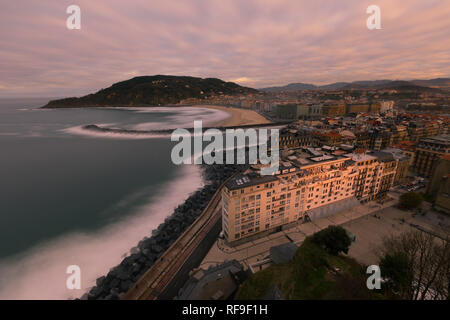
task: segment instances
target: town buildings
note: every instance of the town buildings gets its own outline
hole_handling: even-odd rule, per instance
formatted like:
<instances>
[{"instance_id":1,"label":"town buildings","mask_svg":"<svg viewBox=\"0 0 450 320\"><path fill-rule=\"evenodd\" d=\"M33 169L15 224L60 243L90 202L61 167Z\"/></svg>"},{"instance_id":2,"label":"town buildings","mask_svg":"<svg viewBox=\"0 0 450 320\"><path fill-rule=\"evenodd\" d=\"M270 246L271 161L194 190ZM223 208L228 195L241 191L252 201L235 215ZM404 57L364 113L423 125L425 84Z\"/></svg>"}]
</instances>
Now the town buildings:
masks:
<instances>
[{"instance_id":1,"label":"town buildings","mask_svg":"<svg viewBox=\"0 0 450 320\"><path fill-rule=\"evenodd\" d=\"M442 156L450 154L450 135L446 134L444 135L436 136L428 138L422 138L416 148L415 157L413 167L413 169L416 173L425 177L429 177L435 164Z\"/></svg>"},{"instance_id":2,"label":"town buildings","mask_svg":"<svg viewBox=\"0 0 450 320\"><path fill-rule=\"evenodd\" d=\"M440 211L450 214L450 154L448 154L443 156L438 160L433 168L431 177L429 182L427 186L427 194L431 195L433 199L435 208Z\"/></svg>"},{"instance_id":3,"label":"town buildings","mask_svg":"<svg viewBox=\"0 0 450 320\"><path fill-rule=\"evenodd\" d=\"M357 150L352 153L348 153L344 150L332 148L302 148L282 158L278 173L269 176L260 174L261 165L254 165L245 172L236 176L225 184L222 194L222 221L224 236L229 243L238 243L265 234L281 230L285 226L317 219L354 206L360 203L384 196L393 184L397 166L397 162L391 153L379 152L366 152L362 150Z\"/></svg>"}]
</instances>

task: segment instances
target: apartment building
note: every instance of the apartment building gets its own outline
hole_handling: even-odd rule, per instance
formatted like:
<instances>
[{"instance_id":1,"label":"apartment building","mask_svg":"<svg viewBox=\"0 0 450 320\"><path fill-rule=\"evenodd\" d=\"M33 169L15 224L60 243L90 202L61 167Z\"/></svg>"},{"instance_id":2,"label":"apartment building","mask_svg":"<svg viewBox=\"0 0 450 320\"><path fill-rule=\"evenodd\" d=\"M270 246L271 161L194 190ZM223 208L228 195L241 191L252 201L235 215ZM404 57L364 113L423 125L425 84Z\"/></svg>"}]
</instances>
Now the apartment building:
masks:
<instances>
[{"instance_id":1,"label":"apartment building","mask_svg":"<svg viewBox=\"0 0 450 320\"><path fill-rule=\"evenodd\" d=\"M394 185L402 184L407 182L408 180L408 174L411 163L411 161L410 156L403 151L404 150L394 148L390 148L388 149L384 149L383 152L391 153L397 162L397 166L396 171L394 178Z\"/></svg>"},{"instance_id":2,"label":"apartment building","mask_svg":"<svg viewBox=\"0 0 450 320\"><path fill-rule=\"evenodd\" d=\"M434 202L434 206L436 210L443 212L450 215L450 155L444 155L436 164L433 169L431 178L427 187L427 193L432 195Z\"/></svg>"},{"instance_id":3,"label":"apartment building","mask_svg":"<svg viewBox=\"0 0 450 320\"><path fill-rule=\"evenodd\" d=\"M226 239L230 244L243 242L262 235L282 230L285 226L317 219L352 207L358 204L384 195L391 186L395 175L396 162L392 155L381 152L371 154L367 153L357 153L327 152L320 148L306 148L282 159L279 170L276 174L269 176L260 175L261 165L254 165L250 169L227 182L222 192L222 213L223 231Z\"/></svg>"},{"instance_id":4,"label":"apartment building","mask_svg":"<svg viewBox=\"0 0 450 320\"><path fill-rule=\"evenodd\" d=\"M442 156L450 154L450 135L446 134L444 135L436 136L428 138L422 138L416 148L413 168L416 173L423 176L428 177L430 176L434 165Z\"/></svg>"},{"instance_id":5,"label":"apartment building","mask_svg":"<svg viewBox=\"0 0 450 320\"><path fill-rule=\"evenodd\" d=\"M314 136L309 132L304 130L292 128L284 128L280 130L279 145L280 149L306 147L312 146L316 144L316 140Z\"/></svg>"}]
</instances>

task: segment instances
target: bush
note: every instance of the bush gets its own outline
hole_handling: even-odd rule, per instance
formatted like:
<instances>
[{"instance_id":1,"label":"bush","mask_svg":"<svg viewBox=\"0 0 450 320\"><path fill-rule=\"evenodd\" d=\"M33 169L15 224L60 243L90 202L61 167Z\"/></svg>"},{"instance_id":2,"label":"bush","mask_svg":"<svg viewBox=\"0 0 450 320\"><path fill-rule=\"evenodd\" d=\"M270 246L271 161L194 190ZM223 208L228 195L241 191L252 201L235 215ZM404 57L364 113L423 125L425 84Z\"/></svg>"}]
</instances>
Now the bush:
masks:
<instances>
[{"instance_id":1,"label":"bush","mask_svg":"<svg viewBox=\"0 0 450 320\"><path fill-rule=\"evenodd\" d=\"M312 237L312 241L318 245L322 247L329 253L333 255L337 255L341 252L348 253L348 250L351 244L351 240L347 233L345 229L339 226L330 226L316 233Z\"/></svg>"},{"instance_id":2,"label":"bush","mask_svg":"<svg viewBox=\"0 0 450 320\"><path fill-rule=\"evenodd\" d=\"M403 194L400 196L400 205L408 209L411 209L419 207L422 203L424 199L422 195L420 193L412 192L408 192Z\"/></svg>"}]
</instances>

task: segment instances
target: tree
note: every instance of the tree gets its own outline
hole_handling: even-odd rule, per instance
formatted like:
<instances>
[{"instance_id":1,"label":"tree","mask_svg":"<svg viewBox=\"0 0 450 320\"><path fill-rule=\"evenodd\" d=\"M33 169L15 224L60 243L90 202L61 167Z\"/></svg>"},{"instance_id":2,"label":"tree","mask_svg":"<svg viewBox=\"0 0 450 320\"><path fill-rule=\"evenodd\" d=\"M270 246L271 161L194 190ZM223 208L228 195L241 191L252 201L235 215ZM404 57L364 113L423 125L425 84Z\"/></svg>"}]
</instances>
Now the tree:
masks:
<instances>
[{"instance_id":1,"label":"tree","mask_svg":"<svg viewBox=\"0 0 450 320\"><path fill-rule=\"evenodd\" d=\"M402 289L399 293L401 298L413 300L436 299L449 299L450 279L450 244L449 239L441 239L431 234L420 231L410 231L396 236L392 236L384 239L381 254L381 259L379 263L382 275L388 277L390 281L400 284ZM408 267L404 266L406 262L410 265ZM389 254L392 257L386 258Z\"/></svg>"},{"instance_id":2,"label":"tree","mask_svg":"<svg viewBox=\"0 0 450 320\"><path fill-rule=\"evenodd\" d=\"M403 194L400 196L400 205L408 209L411 209L419 207L423 201L423 197L420 193L412 192L408 192Z\"/></svg>"},{"instance_id":3,"label":"tree","mask_svg":"<svg viewBox=\"0 0 450 320\"><path fill-rule=\"evenodd\" d=\"M347 233L345 229L339 226L328 226L327 228L320 231L312 235L312 241L318 245L324 248L329 254L337 255L341 252L348 253L349 248L351 244L351 240Z\"/></svg>"},{"instance_id":4,"label":"tree","mask_svg":"<svg viewBox=\"0 0 450 320\"><path fill-rule=\"evenodd\" d=\"M410 286L412 282L412 272L410 263L407 255L403 252L399 251L397 252L389 252L384 254L379 263L380 270L382 270L382 274L383 278L387 280L385 284L390 291L400 293L400 296L408 296L409 294Z\"/></svg>"}]
</instances>

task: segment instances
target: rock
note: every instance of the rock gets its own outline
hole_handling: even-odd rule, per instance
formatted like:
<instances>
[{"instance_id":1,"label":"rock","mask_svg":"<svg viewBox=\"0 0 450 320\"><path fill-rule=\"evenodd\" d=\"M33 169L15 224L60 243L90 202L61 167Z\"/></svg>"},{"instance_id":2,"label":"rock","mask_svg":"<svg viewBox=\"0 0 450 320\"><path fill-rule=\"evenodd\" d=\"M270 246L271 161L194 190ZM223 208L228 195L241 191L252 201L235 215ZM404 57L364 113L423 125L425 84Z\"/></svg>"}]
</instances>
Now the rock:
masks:
<instances>
[{"instance_id":1,"label":"rock","mask_svg":"<svg viewBox=\"0 0 450 320\"><path fill-rule=\"evenodd\" d=\"M128 290L133 284L134 283L130 280L124 280L126 281L121 281L120 288L122 292L124 292L128 291Z\"/></svg>"},{"instance_id":2,"label":"rock","mask_svg":"<svg viewBox=\"0 0 450 320\"><path fill-rule=\"evenodd\" d=\"M101 287L105 282L106 277L104 276L102 276L97 279L96 280L96 285L99 287Z\"/></svg>"},{"instance_id":3,"label":"rock","mask_svg":"<svg viewBox=\"0 0 450 320\"><path fill-rule=\"evenodd\" d=\"M137 247L133 247L130 251L131 254L135 254L139 253L139 248Z\"/></svg>"},{"instance_id":4,"label":"rock","mask_svg":"<svg viewBox=\"0 0 450 320\"><path fill-rule=\"evenodd\" d=\"M159 245L153 245L151 249L152 251L153 252L158 254L159 253L163 251L163 248Z\"/></svg>"},{"instance_id":5,"label":"rock","mask_svg":"<svg viewBox=\"0 0 450 320\"><path fill-rule=\"evenodd\" d=\"M111 288L115 288L120 284L120 280L117 278L115 278L111 281L110 286Z\"/></svg>"}]
</instances>

